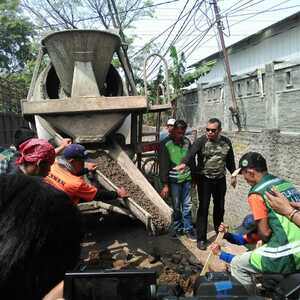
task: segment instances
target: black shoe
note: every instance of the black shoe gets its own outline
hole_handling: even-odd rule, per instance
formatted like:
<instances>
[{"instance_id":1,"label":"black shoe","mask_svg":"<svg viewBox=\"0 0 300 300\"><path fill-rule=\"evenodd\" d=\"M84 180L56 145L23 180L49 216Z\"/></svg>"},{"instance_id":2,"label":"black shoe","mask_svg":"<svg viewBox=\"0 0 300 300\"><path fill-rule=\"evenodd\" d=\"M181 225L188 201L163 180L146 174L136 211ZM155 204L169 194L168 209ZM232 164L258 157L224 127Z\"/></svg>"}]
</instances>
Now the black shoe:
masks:
<instances>
[{"instance_id":1,"label":"black shoe","mask_svg":"<svg viewBox=\"0 0 300 300\"><path fill-rule=\"evenodd\" d=\"M186 232L185 234L188 239L192 241L197 241L197 238L193 230Z\"/></svg>"},{"instance_id":2,"label":"black shoe","mask_svg":"<svg viewBox=\"0 0 300 300\"><path fill-rule=\"evenodd\" d=\"M202 240L198 240L197 243L197 248L201 250L206 250L207 248L207 241Z\"/></svg>"}]
</instances>

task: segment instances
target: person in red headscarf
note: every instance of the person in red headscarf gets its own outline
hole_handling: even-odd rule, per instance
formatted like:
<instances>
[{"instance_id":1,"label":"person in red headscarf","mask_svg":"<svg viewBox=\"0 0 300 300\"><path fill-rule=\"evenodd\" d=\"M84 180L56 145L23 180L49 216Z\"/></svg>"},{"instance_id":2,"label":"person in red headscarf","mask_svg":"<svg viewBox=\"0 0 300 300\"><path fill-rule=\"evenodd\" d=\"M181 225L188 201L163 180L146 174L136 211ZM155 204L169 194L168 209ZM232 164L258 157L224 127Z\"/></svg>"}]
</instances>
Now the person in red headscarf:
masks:
<instances>
[{"instance_id":1,"label":"person in red headscarf","mask_svg":"<svg viewBox=\"0 0 300 300\"><path fill-rule=\"evenodd\" d=\"M24 173L25 175L45 177L47 176L50 170L51 166L55 160L55 149L48 141L44 139L33 138L26 141L19 146L20 156L16 162L17 168L11 173Z\"/></svg>"}]
</instances>

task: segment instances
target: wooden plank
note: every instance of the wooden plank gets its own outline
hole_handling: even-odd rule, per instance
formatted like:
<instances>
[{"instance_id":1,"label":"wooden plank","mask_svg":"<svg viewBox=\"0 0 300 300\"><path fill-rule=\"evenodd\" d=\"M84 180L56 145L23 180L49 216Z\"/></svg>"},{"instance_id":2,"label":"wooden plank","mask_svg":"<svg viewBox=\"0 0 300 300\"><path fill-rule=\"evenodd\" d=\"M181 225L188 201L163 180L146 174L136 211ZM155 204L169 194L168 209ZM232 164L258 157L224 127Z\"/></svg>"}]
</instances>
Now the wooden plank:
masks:
<instances>
[{"instance_id":1,"label":"wooden plank","mask_svg":"<svg viewBox=\"0 0 300 300\"><path fill-rule=\"evenodd\" d=\"M171 103L167 103L169 104L162 104L150 105L148 111L151 112L157 112L170 110L172 106L171 107Z\"/></svg>"},{"instance_id":2,"label":"wooden plank","mask_svg":"<svg viewBox=\"0 0 300 300\"><path fill-rule=\"evenodd\" d=\"M204 276L209 269L209 266L212 260L214 255L213 254L213 253L211 249L204 265L202 270L200 274L200 276ZM215 243L219 243L223 238L224 234L224 232L219 232L215 241Z\"/></svg>"},{"instance_id":3,"label":"wooden plank","mask_svg":"<svg viewBox=\"0 0 300 300\"><path fill-rule=\"evenodd\" d=\"M147 101L145 97L141 96L134 96L106 97L102 96L100 97L83 96L79 97L66 98L65 100L60 99L53 99L46 101L30 101L22 100L22 111L24 115L40 114L43 115L76 113L93 112L101 112L143 110L147 110Z\"/></svg>"}]
</instances>

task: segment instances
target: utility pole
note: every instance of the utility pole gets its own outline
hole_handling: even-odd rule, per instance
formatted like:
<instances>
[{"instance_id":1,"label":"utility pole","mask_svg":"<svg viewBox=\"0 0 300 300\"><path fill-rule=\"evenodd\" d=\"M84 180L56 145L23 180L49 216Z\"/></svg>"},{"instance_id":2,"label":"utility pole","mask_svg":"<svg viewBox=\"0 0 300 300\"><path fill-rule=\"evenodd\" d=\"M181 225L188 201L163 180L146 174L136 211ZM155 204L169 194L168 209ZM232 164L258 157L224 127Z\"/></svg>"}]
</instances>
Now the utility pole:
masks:
<instances>
[{"instance_id":1,"label":"utility pole","mask_svg":"<svg viewBox=\"0 0 300 300\"><path fill-rule=\"evenodd\" d=\"M227 51L225 44L223 32L223 27L222 23L221 18L217 4L217 0L212 0L211 3L213 6L217 24L218 32L220 40L223 53L226 70L229 85L232 99L232 106L228 108L231 111L232 117L233 122L237 125L239 132L241 129L241 123L239 111L235 95L235 91L231 75L231 73L228 56Z\"/></svg>"}]
</instances>

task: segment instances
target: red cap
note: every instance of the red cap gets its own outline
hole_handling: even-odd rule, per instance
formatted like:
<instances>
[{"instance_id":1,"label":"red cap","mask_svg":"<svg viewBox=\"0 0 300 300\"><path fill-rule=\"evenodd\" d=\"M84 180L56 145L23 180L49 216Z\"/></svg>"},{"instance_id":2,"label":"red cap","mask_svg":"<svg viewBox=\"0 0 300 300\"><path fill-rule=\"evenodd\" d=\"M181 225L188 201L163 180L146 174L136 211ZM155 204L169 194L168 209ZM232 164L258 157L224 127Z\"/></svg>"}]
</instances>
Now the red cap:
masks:
<instances>
[{"instance_id":1,"label":"red cap","mask_svg":"<svg viewBox=\"0 0 300 300\"><path fill-rule=\"evenodd\" d=\"M32 138L32 139L26 141L19 146L20 153L21 155L15 163L19 165L25 163L23 162L36 163L39 161L43 161L48 162L51 164L53 164L55 160L55 150L54 148L47 140L43 139Z\"/></svg>"}]
</instances>

